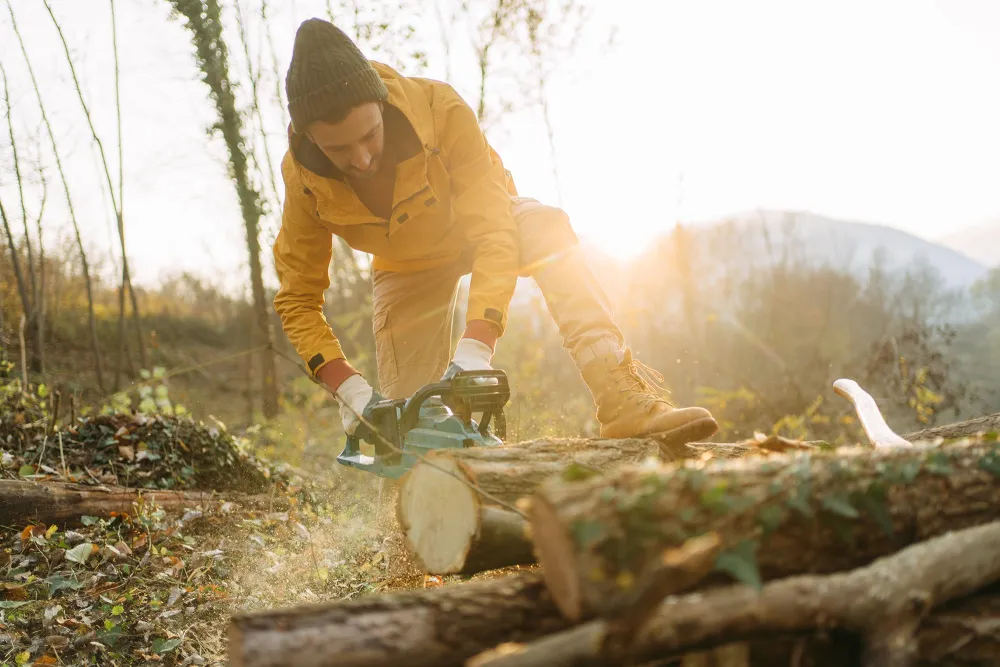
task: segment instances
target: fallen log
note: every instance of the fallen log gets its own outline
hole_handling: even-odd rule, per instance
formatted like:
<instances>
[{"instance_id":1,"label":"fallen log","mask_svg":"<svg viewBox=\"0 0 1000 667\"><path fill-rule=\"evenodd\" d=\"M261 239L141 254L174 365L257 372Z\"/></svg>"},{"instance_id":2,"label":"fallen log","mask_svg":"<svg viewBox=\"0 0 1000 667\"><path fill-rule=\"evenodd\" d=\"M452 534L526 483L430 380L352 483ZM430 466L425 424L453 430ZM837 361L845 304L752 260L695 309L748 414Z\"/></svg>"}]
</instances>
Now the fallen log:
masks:
<instances>
[{"instance_id":1,"label":"fallen log","mask_svg":"<svg viewBox=\"0 0 1000 667\"><path fill-rule=\"evenodd\" d=\"M559 615L539 574L531 572L503 578L454 584L436 588L360 598L349 602L326 605L307 605L286 610L249 612L232 616L228 631L228 656L231 667L317 667L334 664L343 667L387 667L404 664L413 667L459 667L468 658L504 641L524 642L565 629L570 624Z\"/></svg>"},{"instance_id":2,"label":"fallen log","mask_svg":"<svg viewBox=\"0 0 1000 667\"><path fill-rule=\"evenodd\" d=\"M109 517L112 512L134 513L133 505L141 496L146 502L155 501L157 505L167 510L198 506L205 508L218 506L227 501L246 506L278 510L287 509L288 503L283 496L233 494L223 497L209 491L175 491L55 482L16 480L0 480L0 525L15 526L33 522L65 526L78 524L81 516Z\"/></svg>"},{"instance_id":3,"label":"fallen log","mask_svg":"<svg viewBox=\"0 0 1000 667\"><path fill-rule=\"evenodd\" d=\"M527 509L536 550L548 586L560 610L571 620L612 613L622 596L655 565L663 552L707 531L719 533L723 546L712 577L722 582L729 577L752 583L806 573L829 573L856 568L901 548L954 529L986 523L1000 517L1000 453L995 442L970 441L944 445L925 444L907 449L850 448L827 452L797 452L758 458L627 466L587 479L551 478L532 496Z\"/></svg>"},{"instance_id":4,"label":"fallen log","mask_svg":"<svg viewBox=\"0 0 1000 667\"><path fill-rule=\"evenodd\" d=\"M523 515L512 509L520 498L528 496L548 477L563 474L586 474L658 456L658 441L639 439L543 439L499 447L440 450L429 454L408 473L401 486L397 506L397 517L409 549L426 572L434 574L469 574L507 566L533 563L535 558ZM698 449L686 450L693 456Z\"/></svg>"},{"instance_id":5,"label":"fallen log","mask_svg":"<svg viewBox=\"0 0 1000 667\"><path fill-rule=\"evenodd\" d=\"M981 434L987 434L1000 432L1000 413L964 421L930 428L904 435L903 438L911 442L938 439L936 438L950 439L972 437Z\"/></svg>"},{"instance_id":6,"label":"fallen log","mask_svg":"<svg viewBox=\"0 0 1000 667\"><path fill-rule=\"evenodd\" d=\"M609 664L639 664L745 640L767 641L809 631L846 630L864 637L863 663L867 665L912 665L920 657L933 657L936 665L946 656L948 647L956 648L955 639L940 631L941 624L924 624L925 616L944 603L963 598L1000 581L1000 521L948 533L912 546L853 571L824 576L804 575L770 582L759 591L744 585L733 585L676 598L662 603L651 620L626 643L618 642L619 629L613 621L595 620L523 646L509 646L493 659L488 653L469 661L470 667L586 667ZM938 619L947 626L948 612ZM993 626L994 644L999 629Z\"/></svg>"}]
</instances>

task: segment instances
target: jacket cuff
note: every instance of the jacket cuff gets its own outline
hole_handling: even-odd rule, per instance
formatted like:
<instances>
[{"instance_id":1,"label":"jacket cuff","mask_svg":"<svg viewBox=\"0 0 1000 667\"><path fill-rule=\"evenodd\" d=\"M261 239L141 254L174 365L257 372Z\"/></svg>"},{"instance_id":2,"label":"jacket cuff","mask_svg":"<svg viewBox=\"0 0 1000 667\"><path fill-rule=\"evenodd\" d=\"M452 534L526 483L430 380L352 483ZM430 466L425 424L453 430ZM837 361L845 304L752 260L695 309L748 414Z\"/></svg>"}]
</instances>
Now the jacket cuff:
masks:
<instances>
[{"instance_id":1,"label":"jacket cuff","mask_svg":"<svg viewBox=\"0 0 1000 667\"><path fill-rule=\"evenodd\" d=\"M497 337L502 337L507 325L507 312L484 304L470 297L469 306L467 311L466 320L467 332L470 326L475 327L482 327L484 323L488 323L494 326L497 330Z\"/></svg>"},{"instance_id":2,"label":"jacket cuff","mask_svg":"<svg viewBox=\"0 0 1000 667\"><path fill-rule=\"evenodd\" d=\"M311 352L299 353L305 363L308 370L313 377L318 377L319 370L331 362L340 359L346 359L345 355L339 342L332 342L323 345L318 349Z\"/></svg>"}]
</instances>

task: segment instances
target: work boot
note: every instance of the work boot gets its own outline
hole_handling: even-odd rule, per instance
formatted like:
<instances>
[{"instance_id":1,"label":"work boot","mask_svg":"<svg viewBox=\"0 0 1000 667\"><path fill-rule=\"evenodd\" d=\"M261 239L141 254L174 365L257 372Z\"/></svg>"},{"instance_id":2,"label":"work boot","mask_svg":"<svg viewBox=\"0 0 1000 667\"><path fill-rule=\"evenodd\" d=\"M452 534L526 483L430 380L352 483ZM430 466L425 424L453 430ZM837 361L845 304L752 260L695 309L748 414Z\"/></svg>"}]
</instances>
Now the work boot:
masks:
<instances>
[{"instance_id":1,"label":"work boot","mask_svg":"<svg viewBox=\"0 0 1000 667\"><path fill-rule=\"evenodd\" d=\"M593 395L596 405L601 437L610 438L647 437L659 440L665 445L683 444L708 438L717 431L717 424L708 410L698 407L679 408L660 396L657 390L663 381L662 375L633 359L631 349L626 349L622 362L613 355L602 355L587 364L580 372Z\"/></svg>"}]
</instances>

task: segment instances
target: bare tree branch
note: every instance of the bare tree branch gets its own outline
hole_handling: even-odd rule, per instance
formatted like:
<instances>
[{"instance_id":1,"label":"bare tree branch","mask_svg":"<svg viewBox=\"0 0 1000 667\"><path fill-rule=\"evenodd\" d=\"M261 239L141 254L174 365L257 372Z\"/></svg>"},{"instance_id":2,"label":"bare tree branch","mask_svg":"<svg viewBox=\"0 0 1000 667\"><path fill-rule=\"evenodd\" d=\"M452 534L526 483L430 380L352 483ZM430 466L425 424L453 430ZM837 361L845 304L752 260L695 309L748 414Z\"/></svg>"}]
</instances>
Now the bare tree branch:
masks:
<instances>
[{"instance_id":1,"label":"bare tree branch","mask_svg":"<svg viewBox=\"0 0 1000 667\"><path fill-rule=\"evenodd\" d=\"M53 129L47 115L36 77L22 36L18 28L15 16L9 0L6 1L11 18L12 27L17 38L35 91L43 121L52 147L53 153L63 186L81 260L81 266L85 282L88 302L88 313L97 382L102 391L105 391L103 363L98 338L94 308L94 295L90 269L78 221L72 201L68 180L64 171Z\"/></svg>"}]
</instances>

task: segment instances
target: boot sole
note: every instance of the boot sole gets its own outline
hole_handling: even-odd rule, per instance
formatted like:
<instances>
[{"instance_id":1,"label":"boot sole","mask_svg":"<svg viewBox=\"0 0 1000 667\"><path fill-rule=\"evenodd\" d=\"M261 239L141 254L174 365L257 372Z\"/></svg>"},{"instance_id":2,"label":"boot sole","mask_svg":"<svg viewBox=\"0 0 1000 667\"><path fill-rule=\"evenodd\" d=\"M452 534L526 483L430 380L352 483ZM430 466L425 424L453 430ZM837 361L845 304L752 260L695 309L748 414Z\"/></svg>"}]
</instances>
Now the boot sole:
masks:
<instances>
[{"instance_id":1,"label":"boot sole","mask_svg":"<svg viewBox=\"0 0 1000 667\"><path fill-rule=\"evenodd\" d=\"M649 434L642 437L654 439L660 442L662 447L667 447L685 445L692 442L696 442L710 437L718 431L718 425L714 418L708 417L698 419L671 430L663 432Z\"/></svg>"}]
</instances>

